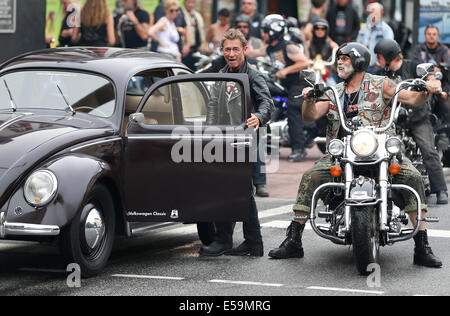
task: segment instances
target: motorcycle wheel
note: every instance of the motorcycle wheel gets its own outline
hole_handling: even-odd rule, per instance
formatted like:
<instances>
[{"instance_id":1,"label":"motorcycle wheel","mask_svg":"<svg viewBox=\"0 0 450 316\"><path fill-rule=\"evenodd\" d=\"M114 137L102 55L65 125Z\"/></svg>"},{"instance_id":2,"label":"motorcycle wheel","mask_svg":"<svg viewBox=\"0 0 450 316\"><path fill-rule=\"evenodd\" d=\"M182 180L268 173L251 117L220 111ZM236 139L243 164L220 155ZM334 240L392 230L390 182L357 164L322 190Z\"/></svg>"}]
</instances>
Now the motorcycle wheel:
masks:
<instances>
[{"instance_id":1,"label":"motorcycle wheel","mask_svg":"<svg viewBox=\"0 0 450 316\"><path fill-rule=\"evenodd\" d=\"M368 266L373 263L378 263L379 259L379 244L380 246L379 238L380 234L377 228L377 217L373 207L356 207L352 209L351 217L352 223L352 241L354 258L358 272L362 275L369 275L371 271L367 271Z\"/></svg>"}]
</instances>

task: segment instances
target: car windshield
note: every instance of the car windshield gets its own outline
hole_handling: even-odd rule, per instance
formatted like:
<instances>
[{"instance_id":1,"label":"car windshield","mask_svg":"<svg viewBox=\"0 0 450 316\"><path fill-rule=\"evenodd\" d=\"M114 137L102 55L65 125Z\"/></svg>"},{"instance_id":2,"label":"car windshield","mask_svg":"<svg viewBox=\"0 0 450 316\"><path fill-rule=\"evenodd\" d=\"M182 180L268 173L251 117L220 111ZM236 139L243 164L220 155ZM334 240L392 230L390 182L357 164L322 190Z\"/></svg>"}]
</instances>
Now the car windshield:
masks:
<instances>
[{"instance_id":1,"label":"car windshield","mask_svg":"<svg viewBox=\"0 0 450 316\"><path fill-rule=\"evenodd\" d=\"M0 77L0 111L12 109L16 107L18 111L25 109L49 109L82 112L101 117L109 117L114 113L115 107L115 91L111 82L104 78L96 75L76 72L53 71L37 70L35 71L21 71L6 74Z\"/></svg>"}]
</instances>

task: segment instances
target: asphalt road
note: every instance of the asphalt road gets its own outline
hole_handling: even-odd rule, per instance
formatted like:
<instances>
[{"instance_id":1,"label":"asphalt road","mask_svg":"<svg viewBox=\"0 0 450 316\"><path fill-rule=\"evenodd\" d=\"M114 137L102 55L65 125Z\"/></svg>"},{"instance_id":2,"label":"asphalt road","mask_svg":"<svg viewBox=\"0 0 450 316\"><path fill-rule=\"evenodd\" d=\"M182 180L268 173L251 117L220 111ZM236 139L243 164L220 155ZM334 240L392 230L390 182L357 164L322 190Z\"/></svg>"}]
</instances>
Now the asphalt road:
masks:
<instances>
[{"instance_id":1,"label":"asphalt road","mask_svg":"<svg viewBox=\"0 0 450 316\"><path fill-rule=\"evenodd\" d=\"M83 279L80 287L71 288L67 284L68 274L54 246L31 243L0 242L0 295L109 295L190 296L270 296L377 295L450 295L450 220L448 206L430 205L430 216L440 216L440 223L430 225L430 242L434 252L445 262L442 269L429 269L413 265L412 261L414 242L410 241L381 249L381 267L378 287L369 287L366 277L359 276L353 263L351 248L335 245L316 236L312 231L307 229L304 234L305 259L273 260L268 258L267 253L282 242L291 217L291 206L294 201L286 199L257 199L265 247L265 256L260 258L223 256L215 258L206 258L197 256L201 245L197 238L195 225L176 224L130 239L118 239L109 263L101 275L90 279ZM238 223L235 234L235 246L242 241L242 227Z\"/></svg>"}]
</instances>

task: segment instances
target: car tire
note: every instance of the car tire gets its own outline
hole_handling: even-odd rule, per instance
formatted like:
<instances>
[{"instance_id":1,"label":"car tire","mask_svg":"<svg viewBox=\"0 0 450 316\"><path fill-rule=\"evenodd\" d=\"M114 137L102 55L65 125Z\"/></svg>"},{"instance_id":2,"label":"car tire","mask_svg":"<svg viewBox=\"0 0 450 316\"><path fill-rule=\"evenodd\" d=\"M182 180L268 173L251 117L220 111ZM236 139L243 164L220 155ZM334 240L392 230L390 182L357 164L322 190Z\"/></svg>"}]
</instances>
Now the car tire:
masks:
<instances>
[{"instance_id":1,"label":"car tire","mask_svg":"<svg viewBox=\"0 0 450 316\"><path fill-rule=\"evenodd\" d=\"M214 223L210 222L199 222L201 223L197 223L197 229L199 238L202 243L207 246L211 244L214 240L215 234L215 227Z\"/></svg>"},{"instance_id":2,"label":"car tire","mask_svg":"<svg viewBox=\"0 0 450 316\"><path fill-rule=\"evenodd\" d=\"M115 210L114 203L108 189L104 186L100 184L96 184L89 193L81 208L71 223L67 227L63 229L60 238L60 249L64 257L68 263L75 263L79 265L82 277L87 278L92 277L100 273L106 265L111 253L115 236Z\"/></svg>"}]
</instances>

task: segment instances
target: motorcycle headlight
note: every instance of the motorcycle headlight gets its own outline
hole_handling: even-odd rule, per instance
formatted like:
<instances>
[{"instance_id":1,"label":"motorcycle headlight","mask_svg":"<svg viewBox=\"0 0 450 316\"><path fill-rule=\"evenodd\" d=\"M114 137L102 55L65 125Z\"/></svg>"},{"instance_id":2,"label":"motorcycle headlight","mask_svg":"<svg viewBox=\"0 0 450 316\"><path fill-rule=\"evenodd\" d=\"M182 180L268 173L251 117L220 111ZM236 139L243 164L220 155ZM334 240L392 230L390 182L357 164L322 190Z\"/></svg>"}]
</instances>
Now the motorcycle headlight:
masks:
<instances>
[{"instance_id":1,"label":"motorcycle headlight","mask_svg":"<svg viewBox=\"0 0 450 316\"><path fill-rule=\"evenodd\" d=\"M391 137L393 138L389 138L386 143L386 150L387 150L389 154L395 155L397 154L401 151L402 145L401 140L395 137Z\"/></svg>"},{"instance_id":2,"label":"motorcycle headlight","mask_svg":"<svg viewBox=\"0 0 450 316\"><path fill-rule=\"evenodd\" d=\"M341 156L344 152L345 147L343 142L340 140L336 139L331 141L328 147L328 150L331 155L336 157L337 156Z\"/></svg>"},{"instance_id":3,"label":"motorcycle headlight","mask_svg":"<svg viewBox=\"0 0 450 316\"><path fill-rule=\"evenodd\" d=\"M355 133L352 137L351 142L351 146L352 150L356 155L364 158L372 156L376 152L378 148L378 142L377 138L375 134L371 132L366 130L362 130Z\"/></svg>"},{"instance_id":4,"label":"motorcycle headlight","mask_svg":"<svg viewBox=\"0 0 450 316\"><path fill-rule=\"evenodd\" d=\"M49 203L53 198L56 194L57 190L57 179L55 175L51 172L47 170L40 170L42 171L37 171L30 175L25 184L24 189L24 195L27 202L32 205L40 207L45 205Z\"/></svg>"}]
</instances>

